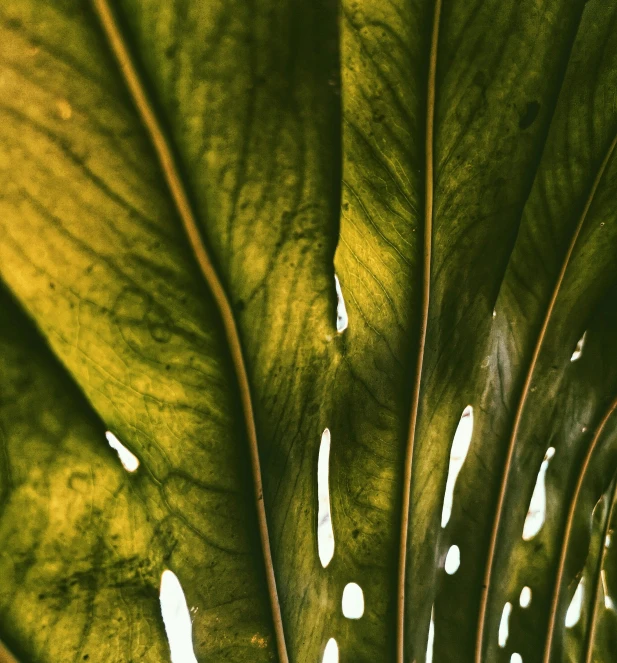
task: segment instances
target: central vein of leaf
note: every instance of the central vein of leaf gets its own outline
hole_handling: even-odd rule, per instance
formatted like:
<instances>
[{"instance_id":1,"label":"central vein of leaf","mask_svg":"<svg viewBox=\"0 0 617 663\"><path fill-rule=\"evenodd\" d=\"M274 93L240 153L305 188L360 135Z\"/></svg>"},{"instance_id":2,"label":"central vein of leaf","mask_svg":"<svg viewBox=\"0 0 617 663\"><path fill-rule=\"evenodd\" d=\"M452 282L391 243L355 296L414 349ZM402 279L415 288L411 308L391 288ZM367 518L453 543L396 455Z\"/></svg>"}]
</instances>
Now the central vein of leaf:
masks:
<instances>
[{"instance_id":1,"label":"central vein of leaf","mask_svg":"<svg viewBox=\"0 0 617 663\"><path fill-rule=\"evenodd\" d=\"M404 657L405 590L406 580L407 548L410 516L411 482L414 448L416 433L428 320L430 296L434 183L434 136L435 92L439 30L442 0L436 0L434 12L429 61L426 114L425 177L425 210L421 314L417 358L410 410L409 430L405 453L399 558L397 597L396 663L403 663Z\"/></svg>"}]
</instances>

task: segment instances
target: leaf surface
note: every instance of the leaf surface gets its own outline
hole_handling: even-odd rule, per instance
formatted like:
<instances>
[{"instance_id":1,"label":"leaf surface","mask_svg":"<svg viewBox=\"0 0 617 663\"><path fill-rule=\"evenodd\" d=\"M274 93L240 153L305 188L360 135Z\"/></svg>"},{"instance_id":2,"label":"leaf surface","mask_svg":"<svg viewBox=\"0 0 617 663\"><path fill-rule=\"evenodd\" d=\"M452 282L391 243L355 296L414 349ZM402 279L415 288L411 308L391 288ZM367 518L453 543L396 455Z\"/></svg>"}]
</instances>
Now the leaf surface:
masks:
<instances>
[{"instance_id":1,"label":"leaf surface","mask_svg":"<svg viewBox=\"0 0 617 663\"><path fill-rule=\"evenodd\" d=\"M142 2L7 0L0 10L0 275L8 292L2 298L0 519L1 573L11 579L0 594L0 636L23 661L82 660L164 660L167 645L156 594L164 568L176 572L191 608L197 660L315 662L331 637L337 639L341 660L423 662L434 615L434 661L508 661L515 651L528 663L566 660L587 645L589 606L577 632L564 628L565 613L579 575L614 583L610 550L598 562L615 465L617 230L614 189L617 139L615 5L598 1L354 1ZM325 569L319 561L317 538L319 444L325 427L330 430L330 492L335 553ZM455 491L452 517L442 529L441 516L453 439L462 411L473 407L473 436ZM555 452L546 472L546 512L541 530L528 542L521 536L540 467L549 447ZM128 476L104 441L109 429L139 458L140 468ZM364 612L359 622L341 614L342 590L352 581L363 589ZM610 660L610 616L595 611L597 660ZM349 327L337 331L335 273L346 305ZM498 632L505 602L513 604L507 645L500 646ZM460 547L461 567L451 576L443 568L452 544ZM517 605L522 587L533 590L529 607ZM571 355L585 331L585 344L577 361Z\"/></svg>"}]
</instances>

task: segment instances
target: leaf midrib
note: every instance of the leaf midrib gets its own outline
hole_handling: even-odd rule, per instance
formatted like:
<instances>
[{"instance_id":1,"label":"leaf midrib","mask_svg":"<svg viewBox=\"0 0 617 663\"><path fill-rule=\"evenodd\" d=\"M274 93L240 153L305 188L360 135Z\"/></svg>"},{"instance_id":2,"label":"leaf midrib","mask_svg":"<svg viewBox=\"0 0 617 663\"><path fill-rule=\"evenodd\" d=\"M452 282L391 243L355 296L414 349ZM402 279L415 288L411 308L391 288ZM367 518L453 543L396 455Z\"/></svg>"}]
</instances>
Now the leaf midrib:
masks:
<instances>
[{"instance_id":1,"label":"leaf midrib","mask_svg":"<svg viewBox=\"0 0 617 663\"><path fill-rule=\"evenodd\" d=\"M397 593L396 656L397 663L404 663L405 630L405 597L407 552L409 529L413 458L417 428L418 415L429 313L432 252L433 201L434 195L434 140L435 96L438 42L442 0L436 0L434 9L427 83L425 150L424 236L421 309L418 349L410 410L410 415L403 479L403 487Z\"/></svg>"},{"instance_id":2,"label":"leaf midrib","mask_svg":"<svg viewBox=\"0 0 617 663\"><path fill-rule=\"evenodd\" d=\"M149 98L127 43L108 0L93 0L93 4L109 46L118 63L125 83L156 154L175 206L200 269L213 297L220 315L238 385L249 446L259 532L279 663L289 663L273 564L265 507L255 419L249 382L240 337L229 299L217 274L202 237L185 186L182 181L170 141L165 133Z\"/></svg>"}]
</instances>

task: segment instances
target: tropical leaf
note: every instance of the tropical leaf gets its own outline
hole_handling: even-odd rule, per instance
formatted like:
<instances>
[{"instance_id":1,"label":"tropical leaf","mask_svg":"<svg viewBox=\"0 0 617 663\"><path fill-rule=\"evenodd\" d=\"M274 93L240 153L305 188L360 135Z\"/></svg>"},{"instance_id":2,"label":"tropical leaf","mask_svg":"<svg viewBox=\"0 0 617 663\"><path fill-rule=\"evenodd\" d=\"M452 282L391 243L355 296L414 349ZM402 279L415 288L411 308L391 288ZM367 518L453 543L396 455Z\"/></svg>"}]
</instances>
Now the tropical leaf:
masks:
<instances>
[{"instance_id":1,"label":"tropical leaf","mask_svg":"<svg viewBox=\"0 0 617 663\"><path fill-rule=\"evenodd\" d=\"M0 367L0 636L19 661L158 661L170 658L159 601L160 578L167 568L178 577L191 610L194 650L198 661L371 662L610 661L615 657L616 546L605 546L614 525L617 409L617 213L614 182L617 175L617 5L596 0L388 0L252 0L155 2L151 0L5 0L0 9ZM140 463L128 473L104 437L114 435ZM570 629L565 616L581 578L585 578L580 620ZM453 443L459 422L474 426L468 451ZM342 597L356 596L355 607L341 606ZM463 466L454 484L452 457Z\"/></svg>"}]
</instances>

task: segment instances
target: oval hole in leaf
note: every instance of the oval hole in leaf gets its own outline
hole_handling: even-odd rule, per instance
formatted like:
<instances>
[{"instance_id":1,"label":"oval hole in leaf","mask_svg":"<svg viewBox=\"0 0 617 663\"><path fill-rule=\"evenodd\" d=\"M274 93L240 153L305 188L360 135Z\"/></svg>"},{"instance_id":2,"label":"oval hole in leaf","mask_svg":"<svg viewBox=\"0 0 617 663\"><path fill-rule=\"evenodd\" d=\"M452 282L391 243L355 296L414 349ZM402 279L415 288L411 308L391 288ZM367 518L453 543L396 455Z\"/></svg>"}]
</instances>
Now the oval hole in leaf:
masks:
<instances>
[{"instance_id":1,"label":"oval hole in leaf","mask_svg":"<svg viewBox=\"0 0 617 663\"><path fill-rule=\"evenodd\" d=\"M446 558L444 567L447 574L452 575L457 572L460 566L460 548L456 545L452 545L448 551Z\"/></svg>"},{"instance_id":2,"label":"oval hole in leaf","mask_svg":"<svg viewBox=\"0 0 617 663\"><path fill-rule=\"evenodd\" d=\"M116 451L123 466L128 472L133 472L137 470L140 464L138 458L128 449L122 444L114 434L109 431L106 431L105 435L110 447Z\"/></svg>"},{"instance_id":3,"label":"oval hole in leaf","mask_svg":"<svg viewBox=\"0 0 617 663\"><path fill-rule=\"evenodd\" d=\"M565 619L565 624L566 628L572 628L577 624L581 616L584 593L584 578L581 578L567 611Z\"/></svg>"},{"instance_id":4,"label":"oval hole in leaf","mask_svg":"<svg viewBox=\"0 0 617 663\"><path fill-rule=\"evenodd\" d=\"M519 603L522 608L526 608L530 605L532 598L532 591L530 587L526 586L521 590L519 599Z\"/></svg>"},{"instance_id":5,"label":"oval hole in leaf","mask_svg":"<svg viewBox=\"0 0 617 663\"><path fill-rule=\"evenodd\" d=\"M171 570L165 570L162 575L160 589L160 600L162 616L170 648L172 663L197 663L192 644L192 622L182 587L176 575Z\"/></svg>"},{"instance_id":6,"label":"oval hole in leaf","mask_svg":"<svg viewBox=\"0 0 617 663\"><path fill-rule=\"evenodd\" d=\"M586 334L587 332L585 331L582 336L579 340L571 357L571 362L577 361L581 357L583 350L585 342Z\"/></svg>"},{"instance_id":7,"label":"oval hole in leaf","mask_svg":"<svg viewBox=\"0 0 617 663\"><path fill-rule=\"evenodd\" d=\"M523 663L523 659L521 655L520 654L516 652L512 654L510 661L510 663Z\"/></svg>"},{"instance_id":8,"label":"oval hole in leaf","mask_svg":"<svg viewBox=\"0 0 617 663\"><path fill-rule=\"evenodd\" d=\"M337 314L336 327L338 333L342 333L348 326L348 317L340 283L336 273L335 276L335 286L337 297Z\"/></svg>"},{"instance_id":9,"label":"oval hole in leaf","mask_svg":"<svg viewBox=\"0 0 617 663\"><path fill-rule=\"evenodd\" d=\"M442 512L441 523L442 528L446 526L450 519L452 508L454 490L457 478L465 460L471 441L473 429L473 409L470 404L463 410L453 441L450 456L449 470L447 479Z\"/></svg>"},{"instance_id":10,"label":"oval hole in leaf","mask_svg":"<svg viewBox=\"0 0 617 663\"><path fill-rule=\"evenodd\" d=\"M339 654L337 642L334 638L330 638L327 643L324 652L322 663L338 663L339 659Z\"/></svg>"},{"instance_id":11,"label":"oval hole in leaf","mask_svg":"<svg viewBox=\"0 0 617 663\"><path fill-rule=\"evenodd\" d=\"M318 490L318 525L317 529L318 549L319 558L323 568L327 567L333 556L334 552L334 537L331 514L329 491L329 462L331 435L329 429L325 428L322 434L318 458L317 478Z\"/></svg>"},{"instance_id":12,"label":"oval hole in leaf","mask_svg":"<svg viewBox=\"0 0 617 663\"><path fill-rule=\"evenodd\" d=\"M503 648L506 646L509 635L509 620L512 610L512 604L508 601L504 606L499 627L498 637L498 641L499 647Z\"/></svg>"},{"instance_id":13,"label":"oval hole in leaf","mask_svg":"<svg viewBox=\"0 0 617 663\"><path fill-rule=\"evenodd\" d=\"M364 610L364 601L363 592L360 586L355 583L348 583L344 589L342 599L342 611L344 616L349 619L359 619L363 616Z\"/></svg>"},{"instance_id":14,"label":"oval hole in leaf","mask_svg":"<svg viewBox=\"0 0 617 663\"><path fill-rule=\"evenodd\" d=\"M553 458L555 451L555 447L549 447L546 453L538 473L536 482L525 521L522 536L523 540L528 541L535 537L542 527L545 521L546 513L546 499L545 476L551 459Z\"/></svg>"}]
</instances>

